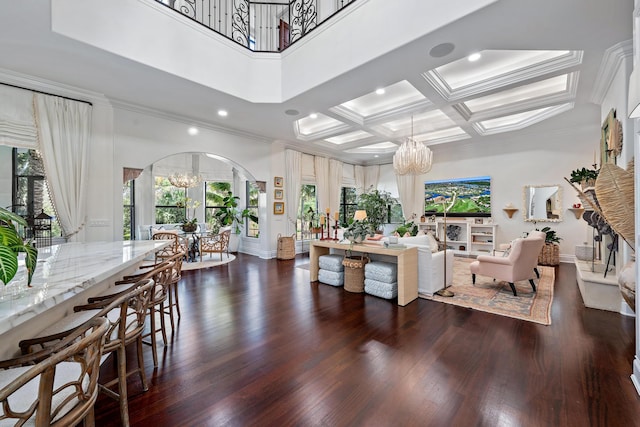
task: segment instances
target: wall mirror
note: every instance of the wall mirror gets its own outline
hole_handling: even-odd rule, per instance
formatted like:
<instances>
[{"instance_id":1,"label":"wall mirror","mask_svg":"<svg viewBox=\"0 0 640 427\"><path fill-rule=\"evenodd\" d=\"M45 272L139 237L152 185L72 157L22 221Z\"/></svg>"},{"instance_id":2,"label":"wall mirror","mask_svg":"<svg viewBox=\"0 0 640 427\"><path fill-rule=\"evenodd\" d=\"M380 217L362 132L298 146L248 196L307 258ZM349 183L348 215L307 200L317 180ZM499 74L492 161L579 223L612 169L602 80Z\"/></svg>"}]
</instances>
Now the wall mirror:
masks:
<instances>
[{"instance_id":1,"label":"wall mirror","mask_svg":"<svg viewBox=\"0 0 640 427\"><path fill-rule=\"evenodd\" d=\"M558 222L562 221L562 187L559 185L528 185L524 187L524 209L525 213L524 220L530 222Z\"/></svg>"}]
</instances>

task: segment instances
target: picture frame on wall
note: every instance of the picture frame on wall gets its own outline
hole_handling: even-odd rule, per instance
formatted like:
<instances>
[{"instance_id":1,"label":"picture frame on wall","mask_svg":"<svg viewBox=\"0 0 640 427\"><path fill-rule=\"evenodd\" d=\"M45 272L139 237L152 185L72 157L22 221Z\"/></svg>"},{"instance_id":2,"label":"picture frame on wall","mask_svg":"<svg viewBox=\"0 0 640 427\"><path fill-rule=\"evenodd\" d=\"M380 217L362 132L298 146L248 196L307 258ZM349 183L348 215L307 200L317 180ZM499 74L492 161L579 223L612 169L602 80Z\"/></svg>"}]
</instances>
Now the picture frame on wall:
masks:
<instances>
[{"instance_id":1,"label":"picture frame on wall","mask_svg":"<svg viewBox=\"0 0 640 427\"><path fill-rule=\"evenodd\" d=\"M278 200L282 200L283 198L283 194L284 194L282 189L275 189L274 192L274 199Z\"/></svg>"},{"instance_id":2,"label":"picture frame on wall","mask_svg":"<svg viewBox=\"0 0 640 427\"><path fill-rule=\"evenodd\" d=\"M284 214L284 202L274 202L273 211L274 215L280 215Z\"/></svg>"},{"instance_id":3,"label":"picture frame on wall","mask_svg":"<svg viewBox=\"0 0 640 427\"><path fill-rule=\"evenodd\" d=\"M277 187L283 187L283 177L279 177L277 176L275 177L274 178L274 186Z\"/></svg>"}]
</instances>

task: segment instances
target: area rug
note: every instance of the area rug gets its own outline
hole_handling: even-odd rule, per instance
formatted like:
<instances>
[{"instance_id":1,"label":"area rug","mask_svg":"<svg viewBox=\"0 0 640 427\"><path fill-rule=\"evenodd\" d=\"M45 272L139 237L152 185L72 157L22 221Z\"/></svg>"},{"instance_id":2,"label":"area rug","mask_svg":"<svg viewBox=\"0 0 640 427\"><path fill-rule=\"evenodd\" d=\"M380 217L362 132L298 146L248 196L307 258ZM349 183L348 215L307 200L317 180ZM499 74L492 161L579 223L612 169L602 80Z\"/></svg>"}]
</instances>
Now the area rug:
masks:
<instances>
[{"instance_id":1,"label":"area rug","mask_svg":"<svg viewBox=\"0 0 640 427\"><path fill-rule=\"evenodd\" d=\"M215 254L210 257L208 255L203 257L203 262L182 262L182 271L196 270L199 269L223 265L235 260L235 256L231 254L222 254L222 261L220 261L220 256L217 254Z\"/></svg>"},{"instance_id":2,"label":"area rug","mask_svg":"<svg viewBox=\"0 0 640 427\"><path fill-rule=\"evenodd\" d=\"M551 325L551 306L553 299L555 272L553 267L538 266L541 278L534 280L537 287L537 292L533 292L528 280L517 282L515 284L518 296L514 296L507 282L494 281L491 277L476 276L476 284L473 286L469 265L474 259L455 257L453 285L447 288L456 294L452 297L443 297L436 295L429 297L425 295L420 297L436 301L500 315L547 325Z\"/></svg>"}]
</instances>

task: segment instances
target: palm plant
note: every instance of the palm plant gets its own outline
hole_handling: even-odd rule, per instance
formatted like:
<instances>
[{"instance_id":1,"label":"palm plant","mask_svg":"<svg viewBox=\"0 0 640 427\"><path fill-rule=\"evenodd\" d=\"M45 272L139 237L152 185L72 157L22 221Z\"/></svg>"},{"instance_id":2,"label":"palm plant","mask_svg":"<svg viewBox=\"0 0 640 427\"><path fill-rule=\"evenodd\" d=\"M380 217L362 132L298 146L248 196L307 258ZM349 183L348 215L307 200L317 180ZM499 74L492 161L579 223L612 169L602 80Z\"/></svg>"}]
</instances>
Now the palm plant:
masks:
<instances>
[{"instance_id":1,"label":"palm plant","mask_svg":"<svg viewBox=\"0 0 640 427\"><path fill-rule=\"evenodd\" d=\"M18 232L17 225L27 226L26 221L21 217L6 209L0 208L0 279L5 285L14 278L18 270L18 254L22 252L25 253L25 264L27 271L27 284L30 285L37 263L38 250L32 244L31 240L24 240Z\"/></svg>"}]
</instances>

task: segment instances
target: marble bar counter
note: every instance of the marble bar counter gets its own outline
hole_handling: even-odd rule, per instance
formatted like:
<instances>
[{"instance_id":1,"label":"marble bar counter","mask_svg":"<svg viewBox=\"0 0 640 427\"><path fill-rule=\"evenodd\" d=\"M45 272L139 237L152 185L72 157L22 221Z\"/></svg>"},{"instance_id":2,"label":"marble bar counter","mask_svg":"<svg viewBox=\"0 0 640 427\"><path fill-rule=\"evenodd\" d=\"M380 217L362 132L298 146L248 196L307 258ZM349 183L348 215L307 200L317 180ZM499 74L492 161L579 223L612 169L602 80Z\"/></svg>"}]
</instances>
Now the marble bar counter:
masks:
<instances>
[{"instance_id":1,"label":"marble bar counter","mask_svg":"<svg viewBox=\"0 0 640 427\"><path fill-rule=\"evenodd\" d=\"M0 358L5 359L16 355L18 342L42 330L48 325L60 319L72 311L75 305L85 304L88 297L98 294L125 275L134 272L146 257L170 242L147 240L142 241L91 242L87 243L67 243L39 249L37 267L30 287L26 287L26 271L22 264L15 278L0 290Z\"/></svg>"}]
</instances>

